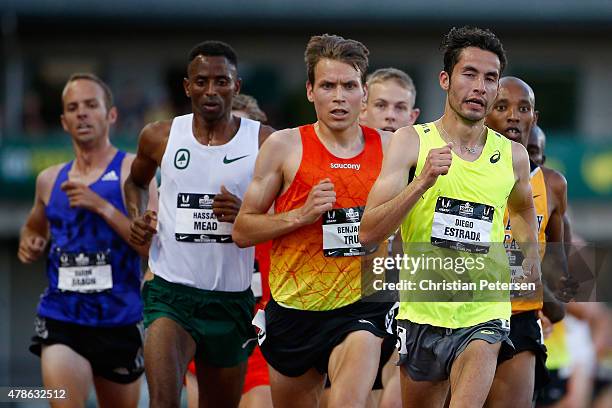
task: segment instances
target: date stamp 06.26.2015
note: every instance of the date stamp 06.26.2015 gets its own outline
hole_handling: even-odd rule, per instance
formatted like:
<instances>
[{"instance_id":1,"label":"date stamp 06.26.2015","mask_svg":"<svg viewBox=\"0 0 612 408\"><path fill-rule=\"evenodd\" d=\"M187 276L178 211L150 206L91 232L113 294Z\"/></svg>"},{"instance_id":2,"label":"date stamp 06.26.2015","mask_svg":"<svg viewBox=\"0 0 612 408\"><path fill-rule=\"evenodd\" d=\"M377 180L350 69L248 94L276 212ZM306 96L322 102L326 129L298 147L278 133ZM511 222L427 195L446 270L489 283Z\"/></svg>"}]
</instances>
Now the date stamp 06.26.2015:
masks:
<instances>
[{"instance_id":1,"label":"date stamp 06.26.2015","mask_svg":"<svg viewBox=\"0 0 612 408\"><path fill-rule=\"evenodd\" d=\"M11 402L44 400L63 399L69 398L65 389L46 389L43 387L34 387L2 386L0 389L0 403L5 402Z\"/></svg>"}]
</instances>

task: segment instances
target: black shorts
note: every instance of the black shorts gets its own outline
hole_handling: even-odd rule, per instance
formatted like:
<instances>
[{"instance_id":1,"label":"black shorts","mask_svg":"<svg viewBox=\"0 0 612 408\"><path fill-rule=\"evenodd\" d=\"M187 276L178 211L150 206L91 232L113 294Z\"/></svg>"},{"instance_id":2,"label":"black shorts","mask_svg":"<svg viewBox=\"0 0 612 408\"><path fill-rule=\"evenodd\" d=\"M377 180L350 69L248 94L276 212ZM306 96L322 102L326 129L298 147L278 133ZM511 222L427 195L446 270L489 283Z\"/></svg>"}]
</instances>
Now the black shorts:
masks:
<instances>
[{"instance_id":1,"label":"black shorts","mask_svg":"<svg viewBox=\"0 0 612 408\"><path fill-rule=\"evenodd\" d=\"M397 336L395 334L397 331L397 322L395 319L398 309L391 310L393 314L392 329L393 335L385 337L381 345L381 353L375 381L372 387L373 390L379 390L384 388L382 376L384 367L389 361L396 351ZM329 377L327 377L325 388L331 388L331 383Z\"/></svg>"},{"instance_id":2,"label":"black shorts","mask_svg":"<svg viewBox=\"0 0 612 408\"><path fill-rule=\"evenodd\" d=\"M413 381L442 381L449 378L452 365L454 361L465 349L471 341L479 339L492 344L501 343L501 348L498 357L498 364L503 361L512 357L513 353L512 342L508 338L509 331L508 322L497 319L464 328L452 329L433 326L426 324L419 324L406 320L398 320L398 336L400 340L400 358L398 365L409 374Z\"/></svg>"},{"instance_id":3,"label":"black shorts","mask_svg":"<svg viewBox=\"0 0 612 408\"><path fill-rule=\"evenodd\" d=\"M261 350L267 362L276 370L285 376L294 377L301 376L313 367L322 374L327 373L329 358L333 349L339 344L352 332L363 330L370 332L381 338L392 336L391 329L392 319L390 315L393 303L385 303L361 301L338 309L326 311L310 311L293 309L282 307L271 298L265 309L265 333L259 332L259 338L264 340L260 345Z\"/></svg>"},{"instance_id":4,"label":"black shorts","mask_svg":"<svg viewBox=\"0 0 612 408\"><path fill-rule=\"evenodd\" d=\"M99 376L116 383L127 384L137 380L144 371L143 338L144 331L142 322L126 326L106 328L84 326L42 317L35 317L35 335L29 348L32 353L41 356L42 345L64 344L89 361L95 376Z\"/></svg>"},{"instance_id":5,"label":"black shorts","mask_svg":"<svg viewBox=\"0 0 612 408\"><path fill-rule=\"evenodd\" d=\"M536 391L540 389L548 383L550 379L549 373L546 367L547 351L542 339L542 332L539 324L537 315L535 311L529 311L520 313L513 314L510 321L511 328L509 337L513 344L515 349L514 353L515 355L521 352L528 351L533 352L536 358L534 387Z\"/></svg>"}]
</instances>

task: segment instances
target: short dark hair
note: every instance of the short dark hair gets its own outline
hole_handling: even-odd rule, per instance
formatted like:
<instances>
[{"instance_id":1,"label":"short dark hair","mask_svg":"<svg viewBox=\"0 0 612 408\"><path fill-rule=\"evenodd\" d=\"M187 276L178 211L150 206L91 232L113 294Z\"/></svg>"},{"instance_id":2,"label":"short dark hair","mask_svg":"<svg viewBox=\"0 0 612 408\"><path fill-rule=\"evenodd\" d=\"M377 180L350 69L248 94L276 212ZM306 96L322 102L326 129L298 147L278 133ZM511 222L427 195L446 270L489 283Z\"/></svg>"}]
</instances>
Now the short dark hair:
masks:
<instances>
[{"instance_id":1,"label":"short dark hair","mask_svg":"<svg viewBox=\"0 0 612 408\"><path fill-rule=\"evenodd\" d=\"M494 33L487 29L482 29L477 27L465 26L460 28L453 27L444 37L442 43L441 48L444 52L444 71L451 75L454 67L458 61L462 50L468 47L476 47L493 53L498 56L500 63L500 77L506 66L507 62L506 53L500 40Z\"/></svg>"},{"instance_id":2,"label":"short dark hair","mask_svg":"<svg viewBox=\"0 0 612 408\"><path fill-rule=\"evenodd\" d=\"M70 76L65 85L62 94L62 106L63 104L63 99L67 86L72 82L79 80L88 80L94 82L99 85L102 89L104 94L104 101L107 111L111 109L114 105L113 96L112 92L109 86L102 80L96 75L92 73L75 73Z\"/></svg>"},{"instance_id":3,"label":"short dark hair","mask_svg":"<svg viewBox=\"0 0 612 408\"><path fill-rule=\"evenodd\" d=\"M236 52L231 46L224 42L212 40L202 42L194 46L189 53L188 62L190 63L198 56L223 56L236 68L238 68L238 60Z\"/></svg>"},{"instance_id":4,"label":"short dark hair","mask_svg":"<svg viewBox=\"0 0 612 408\"><path fill-rule=\"evenodd\" d=\"M314 71L317 64L321 59L328 59L340 61L350 65L360 72L361 81L364 85L368 68L368 59L369 51L361 42L335 35L323 34L323 35L311 37L308 43L304 54L307 71L308 81L314 85Z\"/></svg>"}]
</instances>

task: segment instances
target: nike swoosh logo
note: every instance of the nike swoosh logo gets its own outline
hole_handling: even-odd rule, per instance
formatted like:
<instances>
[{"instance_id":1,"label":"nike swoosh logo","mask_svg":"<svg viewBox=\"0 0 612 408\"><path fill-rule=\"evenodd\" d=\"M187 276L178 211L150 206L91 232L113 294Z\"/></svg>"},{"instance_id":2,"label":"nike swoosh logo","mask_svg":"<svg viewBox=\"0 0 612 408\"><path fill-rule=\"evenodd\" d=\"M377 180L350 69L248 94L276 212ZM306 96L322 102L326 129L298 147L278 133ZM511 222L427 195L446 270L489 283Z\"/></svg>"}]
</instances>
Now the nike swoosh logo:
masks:
<instances>
[{"instance_id":1,"label":"nike swoosh logo","mask_svg":"<svg viewBox=\"0 0 612 408\"><path fill-rule=\"evenodd\" d=\"M249 156L250 155L243 155L245 156L236 157L238 158L228 159L226 155L223 159L223 163L225 164L229 164L236 161Z\"/></svg>"},{"instance_id":2,"label":"nike swoosh logo","mask_svg":"<svg viewBox=\"0 0 612 408\"><path fill-rule=\"evenodd\" d=\"M533 198L534 199L542 195L540 194L536 195L534 195Z\"/></svg>"},{"instance_id":3,"label":"nike swoosh logo","mask_svg":"<svg viewBox=\"0 0 612 408\"><path fill-rule=\"evenodd\" d=\"M188 238L188 236L186 235L180 235L179 238L181 240Z\"/></svg>"}]
</instances>

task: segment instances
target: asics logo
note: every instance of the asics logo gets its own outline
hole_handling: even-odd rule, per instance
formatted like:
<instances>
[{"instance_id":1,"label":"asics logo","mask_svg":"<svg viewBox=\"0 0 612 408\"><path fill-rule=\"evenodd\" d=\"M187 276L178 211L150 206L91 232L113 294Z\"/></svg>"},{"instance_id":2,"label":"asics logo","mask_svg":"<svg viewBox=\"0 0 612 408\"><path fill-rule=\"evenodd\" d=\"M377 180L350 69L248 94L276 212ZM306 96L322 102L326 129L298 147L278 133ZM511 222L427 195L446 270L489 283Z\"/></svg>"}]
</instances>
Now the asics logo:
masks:
<instances>
[{"instance_id":1,"label":"asics logo","mask_svg":"<svg viewBox=\"0 0 612 408\"><path fill-rule=\"evenodd\" d=\"M500 154L499 150L496 150L492 156L490 158L490 162L494 164L495 163L498 161L499 161L501 155Z\"/></svg>"}]
</instances>

